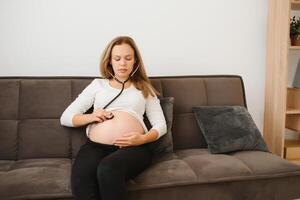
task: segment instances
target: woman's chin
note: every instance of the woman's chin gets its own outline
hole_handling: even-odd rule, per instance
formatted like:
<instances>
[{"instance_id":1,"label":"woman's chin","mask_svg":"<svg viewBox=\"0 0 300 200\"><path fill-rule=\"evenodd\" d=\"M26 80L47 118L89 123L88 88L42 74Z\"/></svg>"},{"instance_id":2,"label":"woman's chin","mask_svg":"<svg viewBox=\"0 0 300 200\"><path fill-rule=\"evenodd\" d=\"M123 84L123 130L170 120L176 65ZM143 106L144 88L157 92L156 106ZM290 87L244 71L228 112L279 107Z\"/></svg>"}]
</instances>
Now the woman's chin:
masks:
<instances>
[{"instance_id":1,"label":"woman's chin","mask_svg":"<svg viewBox=\"0 0 300 200\"><path fill-rule=\"evenodd\" d=\"M125 80L130 76L127 74L118 74L116 77L116 78L121 79L125 79Z\"/></svg>"}]
</instances>

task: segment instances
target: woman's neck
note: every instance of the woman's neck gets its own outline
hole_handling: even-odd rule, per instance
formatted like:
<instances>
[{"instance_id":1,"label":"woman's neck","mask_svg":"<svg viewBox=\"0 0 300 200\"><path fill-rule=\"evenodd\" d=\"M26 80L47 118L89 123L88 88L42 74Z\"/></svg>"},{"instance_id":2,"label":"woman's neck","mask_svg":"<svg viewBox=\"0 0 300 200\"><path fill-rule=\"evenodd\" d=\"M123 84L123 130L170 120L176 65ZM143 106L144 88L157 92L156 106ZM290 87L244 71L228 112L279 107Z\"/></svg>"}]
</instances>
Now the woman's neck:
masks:
<instances>
[{"instance_id":1,"label":"woman's neck","mask_svg":"<svg viewBox=\"0 0 300 200\"><path fill-rule=\"evenodd\" d=\"M109 81L111 85L112 86L116 88L122 88L122 84L113 78L109 80ZM128 80L125 84L125 88L131 87L129 86L132 84L131 80ZM123 80L118 79L121 81L125 81L127 79Z\"/></svg>"},{"instance_id":2,"label":"woman's neck","mask_svg":"<svg viewBox=\"0 0 300 200\"><path fill-rule=\"evenodd\" d=\"M117 80L113 79L116 81L119 80L119 81L123 82L127 80L128 78L127 76L126 78L120 77L115 77ZM128 81L130 81L129 79Z\"/></svg>"}]
</instances>

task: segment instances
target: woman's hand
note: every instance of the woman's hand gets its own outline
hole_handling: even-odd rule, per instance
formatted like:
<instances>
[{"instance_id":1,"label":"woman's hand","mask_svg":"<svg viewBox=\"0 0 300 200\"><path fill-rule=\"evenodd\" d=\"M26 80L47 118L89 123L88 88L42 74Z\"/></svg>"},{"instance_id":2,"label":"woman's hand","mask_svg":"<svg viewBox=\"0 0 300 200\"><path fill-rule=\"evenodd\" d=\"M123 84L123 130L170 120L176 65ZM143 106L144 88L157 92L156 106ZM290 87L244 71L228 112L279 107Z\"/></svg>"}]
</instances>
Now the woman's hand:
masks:
<instances>
[{"instance_id":1,"label":"woman's hand","mask_svg":"<svg viewBox=\"0 0 300 200\"><path fill-rule=\"evenodd\" d=\"M93 113L89 114L90 122L90 123L95 122L104 122L106 120L111 118L113 114L112 113L100 108L96 108L98 109L95 109Z\"/></svg>"},{"instance_id":2,"label":"woman's hand","mask_svg":"<svg viewBox=\"0 0 300 200\"><path fill-rule=\"evenodd\" d=\"M144 144L146 141L145 135L138 132L129 132L131 133L124 134L120 137L114 140L116 141L112 142L114 143L114 145L121 147L119 148L130 146L136 146Z\"/></svg>"}]
</instances>

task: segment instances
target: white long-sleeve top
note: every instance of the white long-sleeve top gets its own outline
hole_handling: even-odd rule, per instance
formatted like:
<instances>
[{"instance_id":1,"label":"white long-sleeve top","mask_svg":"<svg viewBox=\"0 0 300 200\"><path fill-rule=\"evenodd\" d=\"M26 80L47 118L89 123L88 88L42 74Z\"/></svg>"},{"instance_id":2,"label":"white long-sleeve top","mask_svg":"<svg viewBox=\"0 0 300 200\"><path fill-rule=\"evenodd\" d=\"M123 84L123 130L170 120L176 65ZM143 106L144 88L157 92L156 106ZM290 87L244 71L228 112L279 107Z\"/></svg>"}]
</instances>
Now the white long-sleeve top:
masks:
<instances>
[{"instance_id":1,"label":"white long-sleeve top","mask_svg":"<svg viewBox=\"0 0 300 200\"><path fill-rule=\"evenodd\" d=\"M124 89L121 95L105 109L108 111L118 110L127 112L136 118L142 125L145 131L145 132L149 132L143 120L143 115L145 112L151 124L153 129L157 130L159 134L157 139L166 133L167 131L166 123L161 106L159 100L156 95L154 97L150 95L145 99L141 91L136 88L133 84L128 88ZM66 109L61 116L60 121L62 125L70 127L74 127L72 119L75 114L84 114L93 104L94 110L97 108L102 108L109 102L119 93L121 89L117 89L110 86L108 79L94 79L78 96ZM86 132L88 133L89 126L87 126Z\"/></svg>"}]
</instances>

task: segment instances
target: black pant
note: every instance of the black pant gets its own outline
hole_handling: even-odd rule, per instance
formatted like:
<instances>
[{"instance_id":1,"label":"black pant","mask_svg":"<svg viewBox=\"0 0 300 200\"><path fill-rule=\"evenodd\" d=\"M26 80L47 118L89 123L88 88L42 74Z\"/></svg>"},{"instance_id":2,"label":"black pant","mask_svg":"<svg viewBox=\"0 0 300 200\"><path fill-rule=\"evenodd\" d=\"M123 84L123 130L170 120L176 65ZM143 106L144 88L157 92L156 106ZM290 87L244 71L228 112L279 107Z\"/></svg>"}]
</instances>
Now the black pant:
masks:
<instances>
[{"instance_id":1,"label":"black pant","mask_svg":"<svg viewBox=\"0 0 300 200\"><path fill-rule=\"evenodd\" d=\"M119 148L112 145L101 144L93 142L88 139L88 140L80 149L73 164L71 178L72 192L76 200L123 200L127 199L126 182L129 179L134 177L144 170L151 163L152 155L151 151L144 145Z\"/></svg>"}]
</instances>

